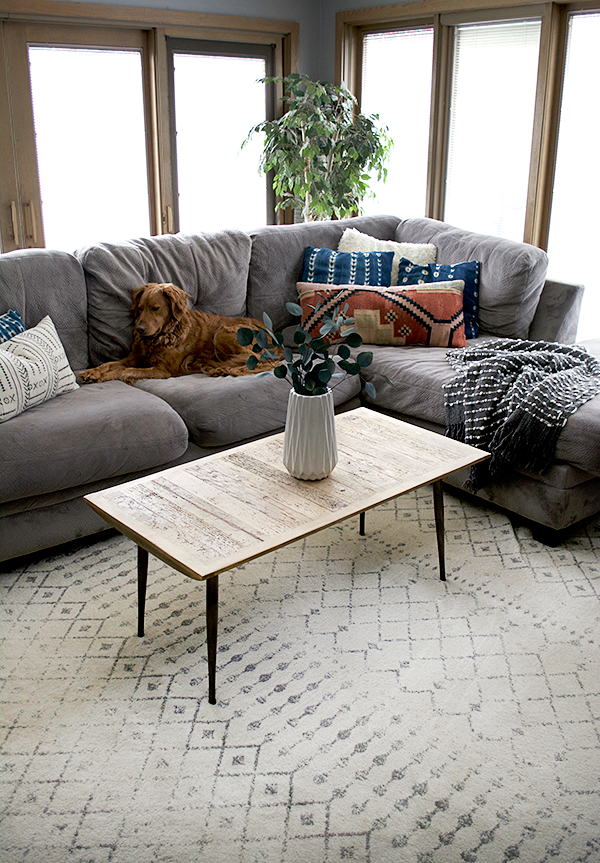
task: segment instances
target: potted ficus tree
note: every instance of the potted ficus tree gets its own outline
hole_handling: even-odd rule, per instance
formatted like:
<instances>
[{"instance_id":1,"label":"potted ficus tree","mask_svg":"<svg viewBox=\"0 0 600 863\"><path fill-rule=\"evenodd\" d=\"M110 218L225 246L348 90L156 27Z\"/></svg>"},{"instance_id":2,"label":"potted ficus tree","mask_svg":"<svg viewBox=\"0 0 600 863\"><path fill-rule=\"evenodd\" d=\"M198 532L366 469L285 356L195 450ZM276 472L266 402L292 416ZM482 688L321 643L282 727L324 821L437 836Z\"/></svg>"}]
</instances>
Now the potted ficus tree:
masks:
<instances>
[{"instance_id":1,"label":"potted ficus tree","mask_svg":"<svg viewBox=\"0 0 600 863\"><path fill-rule=\"evenodd\" d=\"M337 462L337 445L335 431L333 390L347 375L360 375L362 370L371 364L373 356L372 351L363 351L353 356L352 350L362 346L362 338L354 328L354 319L347 316L348 304L342 308L338 306L323 312L323 322L317 334L308 332L299 324L293 335L294 349L286 344L283 333L274 331L270 316L263 314L264 329L239 328L236 336L242 346L252 346L253 355L245 362L249 369L256 369L260 360L282 360L271 371L277 378L286 379L291 386L288 405L284 440L283 461L290 474L299 479L322 479L330 474ZM293 316L301 316L303 312L301 305L289 302L285 306ZM375 386L368 380L364 385L369 396L375 397ZM317 313L322 305L322 297L313 308ZM271 374L266 371L258 374Z\"/></svg>"},{"instance_id":2,"label":"potted ficus tree","mask_svg":"<svg viewBox=\"0 0 600 863\"><path fill-rule=\"evenodd\" d=\"M336 86L327 82L313 81L306 75L294 73L286 77L265 78L261 81L283 83L286 112L280 119L263 121L251 129L245 143L256 133L261 132L265 135L260 167L264 172L273 171L273 187L277 196L276 211L292 208L300 212L304 222L334 218L339 219L359 213L361 201L368 192L370 172L375 172L379 180L387 176L385 165L392 145L386 127L377 127L378 115L366 116L358 112L356 99L345 86Z\"/></svg>"}]
</instances>

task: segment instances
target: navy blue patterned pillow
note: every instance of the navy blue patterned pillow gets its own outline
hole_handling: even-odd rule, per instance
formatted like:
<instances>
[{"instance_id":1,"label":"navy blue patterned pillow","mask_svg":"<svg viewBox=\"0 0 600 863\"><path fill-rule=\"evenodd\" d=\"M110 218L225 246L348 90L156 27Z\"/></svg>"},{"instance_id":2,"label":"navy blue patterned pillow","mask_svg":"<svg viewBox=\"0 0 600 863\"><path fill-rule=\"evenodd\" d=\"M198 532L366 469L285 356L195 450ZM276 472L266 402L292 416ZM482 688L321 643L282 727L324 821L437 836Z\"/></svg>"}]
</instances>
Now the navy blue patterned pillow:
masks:
<instances>
[{"instance_id":1,"label":"navy blue patterned pillow","mask_svg":"<svg viewBox=\"0 0 600 863\"><path fill-rule=\"evenodd\" d=\"M456 279L464 281L463 306L465 321L465 338L475 338L478 334L479 277L480 262L473 261L450 265L433 264L417 265L405 258L401 258L399 265L398 286L411 285L450 281Z\"/></svg>"},{"instance_id":2,"label":"navy blue patterned pillow","mask_svg":"<svg viewBox=\"0 0 600 863\"><path fill-rule=\"evenodd\" d=\"M13 310L9 310L8 312L0 316L0 343L4 342L25 331L26 329L25 325L19 314Z\"/></svg>"},{"instance_id":3,"label":"navy blue patterned pillow","mask_svg":"<svg viewBox=\"0 0 600 863\"><path fill-rule=\"evenodd\" d=\"M324 284L351 284L375 286L389 286L391 282L391 272L394 253L390 251L356 252L341 252L328 249L315 248L308 246L305 251L304 268L300 281L304 282Z\"/></svg>"}]
</instances>

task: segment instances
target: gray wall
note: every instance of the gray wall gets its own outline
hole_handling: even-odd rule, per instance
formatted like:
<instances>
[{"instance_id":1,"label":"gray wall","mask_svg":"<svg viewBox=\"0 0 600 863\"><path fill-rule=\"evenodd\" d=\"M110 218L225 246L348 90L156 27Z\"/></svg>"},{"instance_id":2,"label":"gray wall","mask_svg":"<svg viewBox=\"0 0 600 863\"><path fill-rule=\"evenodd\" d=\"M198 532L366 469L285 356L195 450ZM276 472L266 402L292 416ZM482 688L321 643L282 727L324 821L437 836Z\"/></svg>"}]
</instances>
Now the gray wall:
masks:
<instances>
[{"instance_id":1,"label":"gray wall","mask_svg":"<svg viewBox=\"0 0 600 863\"><path fill-rule=\"evenodd\" d=\"M319 76L319 20L320 0L86 0L86 2L155 8L162 8L179 11L200 12L291 21L298 22L300 26L300 70L314 78Z\"/></svg>"},{"instance_id":2,"label":"gray wall","mask_svg":"<svg viewBox=\"0 0 600 863\"><path fill-rule=\"evenodd\" d=\"M122 5L152 8L166 8L174 10L296 21L300 26L300 71L312 77L334 81L335 69L335 16L338 11L382 5L380 0L85 0L100 4L116 3ZM410 2L410 0L395 0L395 2Z\"/></svg>"}]
</instances>

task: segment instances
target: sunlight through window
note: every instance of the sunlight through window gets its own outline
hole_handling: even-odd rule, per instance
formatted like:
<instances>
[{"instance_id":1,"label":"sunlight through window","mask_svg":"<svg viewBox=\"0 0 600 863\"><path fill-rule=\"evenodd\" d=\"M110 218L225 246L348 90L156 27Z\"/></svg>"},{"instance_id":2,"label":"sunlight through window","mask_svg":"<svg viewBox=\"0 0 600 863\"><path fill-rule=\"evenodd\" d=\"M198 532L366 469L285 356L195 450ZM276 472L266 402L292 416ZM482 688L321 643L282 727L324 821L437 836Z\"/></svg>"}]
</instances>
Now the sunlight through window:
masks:
<instances>
[{"instance_id":1,"label":"sunlight through window","mask_svg":"<svg viewBox=\"0 0 600 863\"><path fill-rule=\"evenodd\" d=\"M598 211L598 200L600 196L600 165L598 159L598 141L600 133L600 115L593 105L598 93L600 77L597 55L600 38L600 13L572 16L569 26L567 62L560 119L559 138L548 251L550 260L549 275L557 280L582 283L586 288L584 296L577 339L600 338L600 282L593 252L594 242L600 231L600 217Z\"/></svg>"},{"instance_id":2,"label":"sunlight through window","mask_svg":"<svg viewBox=\"0 0 600 863\"><path fill-rule=\"evenodd\" d=\"M46 247L71 251L85 244L150 234L141 56L139 51L30 46L29 50L32 96Z\"/></svg>"}]
</instances>

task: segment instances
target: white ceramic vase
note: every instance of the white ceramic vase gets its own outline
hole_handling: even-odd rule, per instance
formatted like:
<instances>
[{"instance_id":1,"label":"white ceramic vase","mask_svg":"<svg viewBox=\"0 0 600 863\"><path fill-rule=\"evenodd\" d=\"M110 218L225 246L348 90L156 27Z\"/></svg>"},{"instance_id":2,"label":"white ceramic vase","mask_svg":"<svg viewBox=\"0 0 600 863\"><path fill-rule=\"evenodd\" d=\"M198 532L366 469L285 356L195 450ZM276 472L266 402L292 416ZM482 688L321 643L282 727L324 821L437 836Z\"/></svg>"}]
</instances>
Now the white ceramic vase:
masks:
<instances>
[{"instance_id":1,"label":"white ceramic vase","mask_svg":"<svg viewBox=\"0 0 600 863\"><path fill-rule=\"evenodd\" d=\"M283 452L283 463L293 477L304 480L319 480L328 476L337 463L337 443L336 439L333 394L331 390L321 395L302 396L292 389L289 394Z\"/></svg>"}]
</instances>

